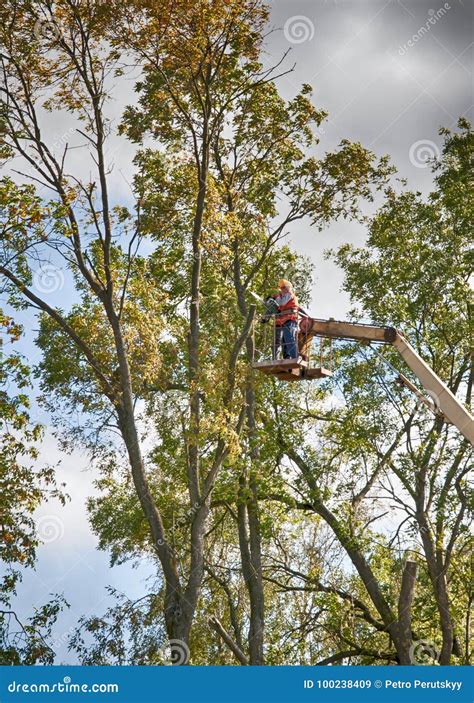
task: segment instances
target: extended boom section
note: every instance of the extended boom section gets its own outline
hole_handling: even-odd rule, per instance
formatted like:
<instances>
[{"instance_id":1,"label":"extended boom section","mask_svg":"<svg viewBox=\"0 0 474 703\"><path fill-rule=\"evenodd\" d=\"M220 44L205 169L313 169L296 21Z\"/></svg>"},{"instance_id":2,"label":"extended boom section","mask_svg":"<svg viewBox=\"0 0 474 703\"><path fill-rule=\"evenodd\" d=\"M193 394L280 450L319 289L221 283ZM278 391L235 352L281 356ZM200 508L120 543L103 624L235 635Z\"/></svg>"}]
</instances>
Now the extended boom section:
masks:
<instances>
[{"instance_id":1,"label":"extended boom section","mask_svg":"<svg viewBox=\"0 0 474 703\"><path fill-rule=\"evenodd\" d=\"M364 342L379 342L393 345L398 351L406 363L421 383L435 405L448 421L457 427L467 440L474 446L474 419L470 413L402 335L395 328L336 321L331 320L327 321L307 318L306 328L303 333L307 336L319 336L342 339L349 339Z\"/></svg>"},{"instance_id":2,"label":"extended boom section","mask_svg":"<svg viewBox=\"0 0 474 703\"><path fill-rule=\"evenodd\" d=\"M418 354L401 334L397 333L393 344L430 396L435 405L452 424L456 426L465 437L474 445L474 418L464 406Z\"/></svg>"},{"instance_id":3,"label":"extended boom section","mask_svg":"<svg viewBox=\"0 0 474 703\"><path fill-rule=\"evenodd\" d=\"M339 339L347 339L364 342L368 342L393 343L397 334L397 330L392 327L386 327L357 323L353 323L342 321L313 319L309 318L302 320L300 327L301 331L307 335L320 336Z\"/></svg>"}]
</instances>

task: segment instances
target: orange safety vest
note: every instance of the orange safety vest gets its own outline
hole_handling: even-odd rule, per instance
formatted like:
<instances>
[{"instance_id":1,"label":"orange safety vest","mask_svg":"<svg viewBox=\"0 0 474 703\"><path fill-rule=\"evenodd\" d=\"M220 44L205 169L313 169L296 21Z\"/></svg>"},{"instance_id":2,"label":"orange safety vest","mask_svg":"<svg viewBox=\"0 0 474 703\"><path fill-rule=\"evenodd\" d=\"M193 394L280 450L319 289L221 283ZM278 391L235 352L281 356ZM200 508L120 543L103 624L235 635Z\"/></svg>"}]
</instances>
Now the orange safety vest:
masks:
<instances>
[{"instance_id":1,"label":"orange safety vest","mask_svg":"<svg viewBox=\"0 0 474 703\"><path fill-rule=\"evenodd\" d=\"M276 317L276 326L283 326L287 321L292 320L297 322L298 318L298 300L294 294L288 302L283 305L279 306L279 313Z\"/></svg>"}]
</instances>

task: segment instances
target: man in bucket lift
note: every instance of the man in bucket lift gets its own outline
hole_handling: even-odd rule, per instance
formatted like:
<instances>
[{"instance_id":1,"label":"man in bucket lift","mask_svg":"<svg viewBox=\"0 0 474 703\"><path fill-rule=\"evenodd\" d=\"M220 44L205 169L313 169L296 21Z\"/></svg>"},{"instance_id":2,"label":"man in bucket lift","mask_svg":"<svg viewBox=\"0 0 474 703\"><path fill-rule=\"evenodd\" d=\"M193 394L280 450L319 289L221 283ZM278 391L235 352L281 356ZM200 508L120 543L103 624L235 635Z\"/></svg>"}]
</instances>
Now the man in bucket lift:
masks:
<instances>
[{"instance_id":1,"label":"man in bucket lift","mask_svg":"<svg viewBox=\"0 0 474 703\"><path fill-rule=\"evenodd\" d=\"M278 313L275 318L275 338L273 348L273 357L276 358L279 346L283 347L283 358L288 359L298 358L297 340L298 318L298 301L293 289L292 283L285 279L281 279L278 283L279 290L279 294L273 298L278 308Z\"/></svg>"}]
</instances>

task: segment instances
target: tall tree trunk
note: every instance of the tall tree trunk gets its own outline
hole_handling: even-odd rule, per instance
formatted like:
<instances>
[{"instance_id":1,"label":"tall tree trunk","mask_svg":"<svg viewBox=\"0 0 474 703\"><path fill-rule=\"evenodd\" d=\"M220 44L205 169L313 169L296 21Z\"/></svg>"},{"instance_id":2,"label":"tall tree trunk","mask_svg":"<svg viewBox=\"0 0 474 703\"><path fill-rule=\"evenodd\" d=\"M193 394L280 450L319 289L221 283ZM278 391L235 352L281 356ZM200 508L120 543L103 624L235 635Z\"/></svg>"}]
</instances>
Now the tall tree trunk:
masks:
<instances>
[{"instance_id":1,"label":"tall tree trunk","mask_svg":"<svg viewBox=\"0 0 474 703\"><path fill-rule=\"evenodd\" d=\"M420 533L427 562L427 565L440 620L440 624L442 635L442 645L437 662L442 665L450 665L454 640L454 628L451 616L451 610L449 600L445 569L441 554L437 557L433 539L430 527L424 511L417 512L417 518L420 528Z\"/></svg>"},{"instance_id":2,"label":"tall tree trunk","mask_svg":"<svg viewBox=\"0 0 474 703\"><path fill-rule=\"evenodd\" d=\"M262 567L261 538L261 530L258 499L258 490L256 472L260 455L259 447L257 443L255 413L255 393L251 376L247 382L246 395L248 432L250 447L250 458L251 462L249 474L249 484L250 494L247 501L247 511L250 547L251 574L252 586L249 592L251 601L251 613L249 633L249 651L251 664L260 665L264 663L264 630L265 604ZM250 336L247 340L247 357L250 364L253 357L253 341Z\"/></svg>"},{"instance_id":3,"label":"tall tree trunk","mask_svg":"<svg viewBox=\"0 0 474 703\"><path fill-rule=\"evenodd\" d=\"M417 563L412 561L408 560L405 565L402 576L402 581L398 603L398 624L399 638L397 650L400 665L408 665L413 664L412 649L413 642L412 633L412 606L414 595L417 571Z\"/></svg>"},{"instance_id":4,"label":"tall tree trunk","mask_svg":"<svg viewBox=\"0 0 474 703\"><path fill-rule=\"evenodd\" d=\"M416 474L415 502L416 506L416 517L419 527L427 563L428 570L438 610L442 635L442 647L438 659L439 664L450 665L454 638L454 629L451 617L443 551L435 546L436 542L426 513L427 475L430 460L436 440L440 433L443 425L442 418L435 418L433 429L420 460L420 467Z\"/></svg>"},{"instance_id":5,"label":"tall tree trunk","mask_svg":"<svg viewBox=\"0 0 474 703\"><path fill-rule=\"evenodd\" d=\"M134 400L130 370L127 353L121 329L120 322L113 309L112 304L106 302L105 306L113 331L119 366L121 394L117 409L121 433L128 453L134 485L141 505L149 525L153 541L162 567L165 580L165 591L164 614L168 636L172 639L180 638L178 634L181 628L182 602L182 596L180 580L177 565L171 548L165 538L165 533L161 516L152 497L146 476L145 467L142 455L134 411Z\"/></svg>"},{"instance_id":6,"label":"tall tree trunk","mask_svg":"<svg viewBox=\"0 0 474 703\"><path fill-rule=\"evenodd\" d=\"M200 492L200 461L199 440L201 404L199 383L200 367L200 285L202 260L201 243L201 233L204 214L207 184L208 157L208 147L203 144L204 155L199 169L198 184L198 191L192 236L192 251L191 294L189 340L188 346L189 354L190 410L188 477L191 504L199 500Z\"/></svg>"},{"instance_id":7,"label":"tall tree trunk","mask_svg":"<svg viewBox=\"0 0 474 703\"><path fill-rule=\"evenodd\" d=\"M190 553L190 571L184 594L181 600L180 617L176 630L176 638L188 643L190 631L200 593L204 569L204 539L205 525L209 512L209 497L203 502L201 496L200 453L201 398L200 377L200 289L202 260L201 237L207 191L207 184L209 164L208 121L206 116L203 125L202 152L200 162L196 164L198 173L198 188L192 234L192 255L190 321L188 343L189 362L188 360L190 403L188 453L188 485L190 505L201 504L192 519Z\"/></svg>"},{"instance_id":8,"label":"tall tree trunk","mask_svg":"<svg viewBox=\"0 0 474 703\"><path fill-rule=\"evenodd\" d=\"M264 665L264 644L265 604L262 567L261 540L261 531L258 502L258 492L256 478L256 469L260 454L256 438L255 403L254 381L250 376L246 383L245 395L246 403L246 417L248 433L250 463L248 479L242 474L239 481L238 531L243 573L250 601L250 622L248 638L249 658L251 665ZM234 246L234 282L239 310L243 316L248 316L248 311L241 276L237 241ZM247 362L251 364L254 352L254 342L250 335L246 340ZM229 200L229 210L233 209Z\"/></svg>"},{"instance_id":9,"label":"tall tree trunk","mask_svg":"<svg viewBox=\"0 0 474 703\"><path fill-rule=\"evenodd\" d=\"M252 513L252 507L248 507L252 500L248 498L249 486L246 477L242 474L239 479L238 518L238 531L243 575L249 596L250 604L250 622L248 638L249 658L251 665L263 665L264 605L261 568L261 557L259 549L258 525L256 521L256 513ZM251 535L249 540L249 531Z\"/></svg>"}]
</instances>

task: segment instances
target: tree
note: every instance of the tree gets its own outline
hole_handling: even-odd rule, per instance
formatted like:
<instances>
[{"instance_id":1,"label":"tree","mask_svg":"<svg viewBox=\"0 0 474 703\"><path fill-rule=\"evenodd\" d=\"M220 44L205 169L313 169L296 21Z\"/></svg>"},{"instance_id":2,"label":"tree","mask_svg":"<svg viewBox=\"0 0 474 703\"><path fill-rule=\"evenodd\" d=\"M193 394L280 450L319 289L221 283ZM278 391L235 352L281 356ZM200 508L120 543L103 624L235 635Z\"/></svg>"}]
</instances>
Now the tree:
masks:
<instances>
[{"instance_id":1,"label":"tree","mask_svg":"<svg viewBox=\"0 0 474 703\"><path fill-rule=\"evenodd\" d=\"M391 366L383 365L375 354L347 345L339 351L337 386L343 406L330 412L303 404L292 416L299 420L291 425L289 412L276 399L273 419L280 422L280 446L297 471L277 500L317 514L326 522L349 557L366 593L353 581L351 588L329 587L318 577L285 564L283 587L292 592L301 588L314 592L327 592L352 603L358 617L370 625L377 647L370 652L365 644L367 633L344 632L338 619L340 649L327 662L359 655L398 661L403 664L417 663L417 647L441 664L449 664L454 656L463 663L468 661L467 610L472 598L463 576L469 551L467 507L469 503L468 470L472 463L472 447L441 415L433 415L403 389L392 388L393 370L401 361L391 349L382 356ZM469 125L461 119L457 134L442 130L445 140L442 159L433 164L436 188L425 201L419 193L387 191L385 203L371 221L367 245L359 249L344 244L334 256L345 272L345 287L355 304L354 316L399 327L453 392L470 404L472 389L472 357L469 342L471 322L469 281L472 274L469 227L473 198L472 166L473 135ZM438 612L439 627L433 626L433 601ZM392 524L383 524L388 514Z\"/></svg>"},{"instance_id":2,"label":"tree","mask_svg":"<svg viewBox=\"0 0 474 703\"><path fill-rule=\"evenodd\" d=\"M22 622L12 606L17 586L22 577L22 569L34 567L37 547L39 542L33 515L37 507L49 498L56 497L64 502L64 496L56 486L53 467L36 468L38 453L37 445L41 438L41 426L30 422L28 397L25 392L30 380L28 368L19 354L9 348L20 338L22 328L0 310L0 327L2 331L0 353L0 560L4 571L0 591L0 661L2 665L20 664L51 663L54 658L54 653L47 641L58 614L65 602L59 595L37 610L26 622Z\"/></svg>"},{"instance_id":3,"label":"tree","mask_svg":"<svg viewBox=\"0 0 474 703\"><path fill-rule=\"evenodd\" d=\"M435 371L469 407L472 395L473 370L470 343L472 293L468 287L472 274L469 223L474 208L474 185L472 175L474 135L467 120L461 119L456 134L442 128L444 143L442 158L432 164L436 188L425 201L419 193L388 191L386 203L372 223L368 243L369 254L344 247L338 252L338 259L346 273L346 287L365 312L378 322L389 319L404 330ZM462 624L453 622L453 609L449 596L449 582L455 579L452 561L466 553L468 544L466 520L469 496L466 478L472 458L472 448L442 416L428 417L417 408L408 412L400 407L401 398L393 395L393 403L403 422L397 423L401 433L397 452L390 460L391 470L402 488L401 493L388 485L389 494L402 508L410 525L417 530L438 611L441 631L440 664L450 664L452 654L461 656L456 631Z\"/></svg>"},{"instance_id":4,"label":"tree","mask_svg":"<svg viewBox=\"0 0 474 703\"><path fill-rule=\"evenodd\" d=\"M249 336L254 313L249 297L250 285L263 292L278 271L295 258L275 247L293 220L306 216L321 227L336 216L357 216L359 200L385 181L389 168L360 146L344 141L338 151L319 160L305 158L304 151L314 140L310 127L325 117L310 104L307 87L286 105L274 86L275 70L264 69L257 58L267 9L259 2L185 2L186 13L177 12L176 4L133 3L126 8L112 4L63 0L55 3L12 0L3 9L4 28L1 41L4 84L2 118L7 153L19 156L31 166L40 182L54 193L51 202L44 202L30 189L5 179L4 248L0 269L13 301L40 309L41 329L38 341L45 355L39 370L45 397L85 419L73 437L96 445L101 430L118 431L120 442L113 445L112 454L127 450L121 460L109 455L102 487L114 494L113 506L105 498L90 505L103 544L119 555L121 549L157 555L164 579L163 610L168 638L188 642L205 572L204 546L214 487L225 466L230 472L245 439L247 467L256 462L253 391L240 351L252 352ZM121 52L135 55L143 66L143 79L138 83L139 105L126 110L121 131L137 142L151 135L159 148L137 152L134 215L122 205L112 205L106 156L107 139L113 127L106 115L111 75L122 78ZM246 560L247 586L251 597L252 623L249 637L252 663L261 663L263 646L262 595L254 476L241 464L240 546ZM62 107L83 123L79 131L95 173L90 182L69 171L70 145L57 155L42 131L42 110ZM31 288L32 267L51 258L62 265L75 285L76 301L67 312L51 304ZM152 461L147 462L140 437L143 406L161 437ZM287 212L274 226L279 188L288 200ZM135 518L131 531L112 506L129 509ZM178 508L184 533L179 541L173 529L173 510ZM117 464L127 472L119 493L112 473ZM39 21L57 29L45 37L33 32ZM155 249L147 256L139 250L146 237ZM21 202L21 217L10 208L10 202ZM181 424L170 428L170 409Z\"/></svg>"},{"instance_id":5,"label":"tree","mask_svg":"<svg viewBox=\"0 0 474 703\"><path fill-rule=\"evenodd\" d=\"M467 578L470 547L467 510L470 500L467 473L472 463L472 450L456 429L432 414L404 389L392 388L393 368L402 362L389 348L383 353L391 368L372 352L346 343L338 348L336 380L306 391L265 383L257 400L260 461L256 463L258 507L263 517L269 505L271 538L261 524L258 533L264 545L263 579L278 590L266 590L266 618L271 624L276 610L280 626L267 632L267 651L275 636L276 648L285 647L285 660L325 664L341 662L378 663L469 663L469 610L473 596ZM418 193L386 191L386 202L372 220L366 248L343 246L336 256L346 275L345 285L357 307L353 315L399 327L456 394L470 404L472 383L469 280L472 276L469 225L472 209L472 131L462 119L457 134L442 130L446 140L441 161L433 164L436 189L425 201ZM210 572L229 601L226 626L239 646L239 588L233 573L232 549L210 560ZM216 491L217 505L239 504L231 492ZM313 513L313 539L305 546L308 517ZM350 557L355 573L335 566ZM261 458L267 453L272 472L270 482ZM266 661L279 661L272 651Z\"/></svg>"}]
</instances>

